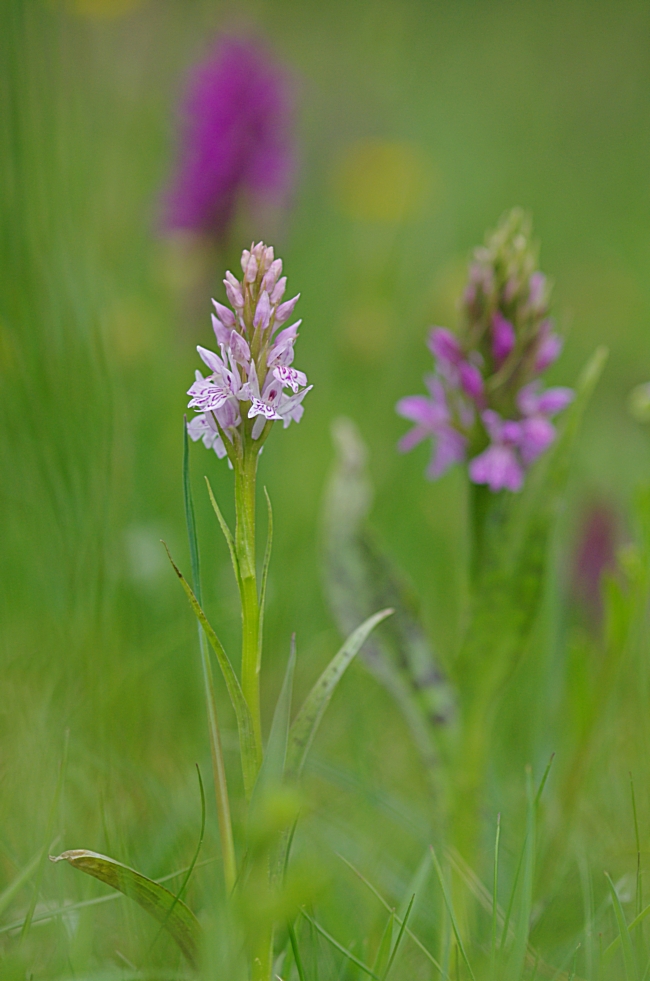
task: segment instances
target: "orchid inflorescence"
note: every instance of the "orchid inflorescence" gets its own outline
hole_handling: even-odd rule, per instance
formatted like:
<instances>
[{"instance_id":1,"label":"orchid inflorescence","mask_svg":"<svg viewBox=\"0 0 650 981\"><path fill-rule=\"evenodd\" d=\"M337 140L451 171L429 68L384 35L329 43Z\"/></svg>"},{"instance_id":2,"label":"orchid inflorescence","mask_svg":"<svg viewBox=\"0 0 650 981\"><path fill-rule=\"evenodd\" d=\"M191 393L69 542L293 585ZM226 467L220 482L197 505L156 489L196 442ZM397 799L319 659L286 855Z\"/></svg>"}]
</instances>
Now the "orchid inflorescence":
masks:
<instances>
[{"instance_id":1,"label":"orchid inflorescence","mask_svg":"<svg viewBox=\"0 0 650 981\"><path fill-rule=\"evenodd\" d=\"M259 202L281 204L287 200L295 168L295 152L293 132L293 99L288 72L274 60L265 46L252 38L227 36L220 38L191 72L181 110L181 121L177 168L166 194L165 226L170 230L200 233L222 245L228 241L240 200L247 197Z\"/></svg>"},{"instance_id":2,"label":"orchid inflorescence","mask_svg":"<svg viewBox=\"0 0 650 981\"><path fill-rule=\"evenodd\" d=\"M285 429L292 420L298 422L303 414L302 400L311 388L304 373L291 367L300 320L277 332L292 315L300 294L282 303L287 277L281 276L283 260L274 258L274 250L261 242L242 252L243 279L240 283L230 271L223 282L232 309L213 299L216 315L211 315L220 355L198 345L199 355L210 370L207 378L197 369L195 381L188 391L191 398L189 405L200 413L188 423L188 432L193 440L202 439L207 448L213 448L220 459L227 455L233 465L242 456L244 441L252 441L260 450L275 420L282 420Z\"/></svg>"},{"instance_id":3,"label":"orchid inflorescence","mask_svg":"<svg viewBox=\"0 0 650 981\"><path fill-rule=\"evenodd\" d=\"M556 431L551 419L573 400L573 390L562 387L543 389L539 377L558 358L563 344L548 315L549 288L545 275L536 269L536 251L530 240L530 220L516 209L505 217L483 247L476 248L462 302L463 324L457 336L441 326L431 329L428 344L436 362L436 372L425 379L430 396L414 395L399 400L396 412L416 424L400 441L399 448L405 452L430 436L434 441L434 451L426 475L435 480L454 464L469 460L469 478L476 484L487 484L494 493L503 489L520 491L528 467L554 442Z\"/></svg>"}]
</instances>

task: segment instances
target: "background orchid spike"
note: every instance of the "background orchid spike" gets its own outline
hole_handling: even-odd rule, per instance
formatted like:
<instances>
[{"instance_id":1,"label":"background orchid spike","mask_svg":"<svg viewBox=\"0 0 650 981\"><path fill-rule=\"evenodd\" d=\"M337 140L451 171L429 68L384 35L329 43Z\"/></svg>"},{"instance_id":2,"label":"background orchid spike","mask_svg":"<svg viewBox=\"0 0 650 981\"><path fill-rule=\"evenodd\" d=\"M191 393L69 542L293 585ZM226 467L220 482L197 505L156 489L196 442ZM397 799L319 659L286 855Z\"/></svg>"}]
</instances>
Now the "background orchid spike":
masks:
<instances>
[{"instance_id":1,"label":"background orchid spike","mask_svg":"<svg viewBox=\"0 0 650 981\"><path fill-rule=\"evenodd\" d=\"M286 277L282 276L282 259L275 259L273 247L260 242L243 251L241 261L243 276L241 283L228 271L224 283L231 309L216 301L212 322L220 354L199 346L197 351L210 372L206 377L197 369L195 381L187 392L192 397L188 406L200 412L188 423L188 433L195 442L200 439L221 458L227 455L233 465L242 458L245 445L254 444L259 452L275 420L281 420L285 429L293 421L299 422L304 410L301 402L311 388L304 373L292 367L295 343L301 321L283 327L293 314L299 295L285 301Z\"/></svg>"},{"instance_id":2,"label":"background orchid spike","mask_svg":"<svg viewBox=\"0 0 650 981\"><path fill-rule=\"evenodd\" d=\"M203 233L221 243L227 240L240 197L247 194L279 205L285 201L294 175L293 99L287 71L275 63L263 45L249 38L224 37L217 42L204 60L192 69L182 109L177 170L167 194L166 225L169 229Z\"/></svg>"},{"instance_id":3,"label":"background orchid spike","mask_svg":"<svg viewBox=\"0 0 650 981\"><path fill-rule=\"evenodd\" d=\"M398 445L405 452L426 438L432 437L435 449L426 474L433 480L442 475L452 464L469 460L469 477L475 484L486 484L494 493L503 489L520 491L527 469L554 442L556 431L551 419L571 402L574 393L568 388L543 389L539 377L559 356L563 342L548 314L549 285L544 274L537 269L537 245L531 241L531 221L519 208L507 213L483 246L475 250L462 300L462 325L457 335L442 327L431 328L428 345L435 360L435 373L426 379L429 396L408 396L397 403L397 413L416 424Z\"/></svg>"}]
</instances>

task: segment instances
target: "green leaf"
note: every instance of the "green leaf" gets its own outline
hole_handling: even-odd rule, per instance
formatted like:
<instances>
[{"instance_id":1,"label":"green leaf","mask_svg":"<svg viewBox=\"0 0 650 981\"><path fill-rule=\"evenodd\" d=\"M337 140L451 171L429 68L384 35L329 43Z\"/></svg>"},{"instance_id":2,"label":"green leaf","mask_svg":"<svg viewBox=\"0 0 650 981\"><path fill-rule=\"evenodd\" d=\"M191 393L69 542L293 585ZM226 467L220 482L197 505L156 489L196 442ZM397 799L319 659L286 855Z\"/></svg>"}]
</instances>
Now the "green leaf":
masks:
<instances>
[{"instance_id":1,"label":"green leaf","mask_svg":"<svg viewBox=\"0 0 650 981\"><path fill-rule=\"evenodd\" d=\"M370 617L351 634L317 681L310 692L290 729L286 769L288 776L299 778L310 747L321 720L334 691L345 671L375 626L392 614L392 609L385 609Z\"/></svg>"},{"instance_id":2,"label":"green leaf","mask_svg":"<svg viewBox=\"0 0 650 981\"><path fill-rule=\"evenodd\" d=\"M326 590L331 610L342 635L347 636L355 626L377 609L391 607L396 612L390 621L365 644L360 656L367 668L394 698L409 727L430 779L437 785L440 775L439 731L454 717L456 694L439 666L423 624L417 594L402 572L393 564L370 527L368 518L372 502L373 491L367 468L368 451L352 421L341 417L332 427L336 459L326 493L323 514L324 569Z\"/></svg>"},{"instance_id":3,"label":"green leaf","mask_svg":"<svg viewBox=\"0 0 650 981\"><path fill-rule=\"evenodd\" d=\"M586 408L608 356L605 348L599 348L583 370L576 387L576 397L565 413L556 442L529 474L523 492L517 496L506 491L495 495L478 486L473 492L476 507L481 513L480 532L474 531L481 541L469 627L455 667L455 676L466 697L487 705L501 689L516 667L525 650L542 598L551 532L561 505L573 455L575 440Z\"/></svg>"},{"instance_id":4,"label":"green leaf","mask_svg":"<svg viewBox=\"0 0 650 981\"><path fill-rule=\"evenodd\" d=\"M625 969L626 981L637 981L638 976L629 928L625 919L621 904L613 882L609 874L605 874L610 890L613 905L618 927L622 946L624 963Z\"/></svg>"},{"instance_id":5,"label":"green leaf","mask_svg":"<svg viewBox=\"0 0 650 981\"><path fill-rule=\"evenodd\" d=\"M250 798L261 763L255 738L252 718L238 679L223 647L191 588L174 562L165 543L163 543L170 561L182 585L194 612L202 627L217 657L237 720L243 776L246 795Z\"/></svg>"},{"instance_id":6,"label":"green leaf","mask_svg":"<svg viewBox=\"0 0 650 981\"><path fill-rule=\"evenodd\" d=\"M66 861L74 867L96 878L132 899L167 929L193 968L198 966L202 937L202 929L196 917L186 905L165 887L127 866L111 858L88 850L80 849L67 851L58 856L50 856L52 862Z\"/></svg>"},{"instance_id":7,"label":"green leaf","mask_svg":"<svg viewBox=\"0 0 650 981\"><path fill-rule=\"evenodd\" d=\"M205 479L211 503L219 522L222 532L227 543L236 580L239 588L240 586L240 573L234 539L229 527L222 514L212 490L208 477L206 475Z\"/></svg>"}]
</instances>

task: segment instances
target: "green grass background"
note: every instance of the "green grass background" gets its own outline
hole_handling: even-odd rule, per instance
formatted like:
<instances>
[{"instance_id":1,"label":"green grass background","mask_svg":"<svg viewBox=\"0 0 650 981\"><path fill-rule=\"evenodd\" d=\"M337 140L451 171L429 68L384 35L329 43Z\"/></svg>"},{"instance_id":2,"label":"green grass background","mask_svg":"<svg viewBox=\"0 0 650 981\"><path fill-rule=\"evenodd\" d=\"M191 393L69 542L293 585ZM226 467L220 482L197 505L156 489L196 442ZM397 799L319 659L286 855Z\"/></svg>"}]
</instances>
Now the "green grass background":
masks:
<instances>
[{"instance_id":1,"label":"green grass background","mask_svg":"<svg viewBox=\"0 0 650 981\"><path fill-rule=\"evenodd\" d=\"M318 514L332 458L329 425L340 413L353 417L371 448L376 528L420 592L432 638L444 658L456 650L466 597L464 483L457 471L432 486L424 480L425 449L400 458L394 447L405 426L393 412L397 398L418 391L431 363L423 342L430 323L451 325L469 251L507 208L518 203L533 213L544 268L555 281L555 313L568 338L552 381L569 385L597 343L609 345L611 358L586 419L557 550L557 580L548 608L562 608L579 517L591 500L606 500L621 516L622 537L631 535L630 500L649 470L649 434L626 414L627 393L650 374L650 6L629 1L327 0L90 2L7 0L0 5L1 142L0 299L0 890L51 836L59 835L58 849L89 846L158 876L187 864L201 820L193 764L209 768L195 625L158 540L163 538L187 570L181 487L181 430L186 391L198 362L193 345L210 342L209 297L222 298L221 273L259 231L255 216L242 216L230 251L201 271L160 233L160 195L174 160L174 113L184 72L220 29L253 29L264 35L295 74L301 166L291 213L260 223L270 229L304 318L296 362L314 384L301 425L273 433L259 468L274 504L276 526L266 631L265 712L269 718L293 630L298 634L298 692L305 692L339 642L321 593ZM388 696L355 664L340 688L315 747L310 783L313 805L307 836L331 885L325 917L344 942L376 929L378 911L329 854L330 846L359 859L397 899L422 857L430 833L431 803L404 726ZM602 720L603 732L555 891L554 917L539 935L555 950L580 926L578 855L589 855L599 897L606 894L602 868L621 875L636 865L627 771L634 772L643 842L649 825L646 688L634 674L621 687L618 713ZM513 855L523 808L523 765L531 761L539 775L550 752L570 741L559 694L574 667L567 663L562 626L540 632L539 643L552 646L542 679L520 671L503 714L487 830L499 809L509 816ZM82 911L80 922L33 927L26 946L34 977L70 976L142 957L155 932L142 913L123 903ZM208 608L230 651L238 642L238 612L228 557L201 484L206 473L230 517L231 473L200 445L191 451ZM339 176L357 143L388 141L422 170L424 188L400 220L369 216ZM68 868L46 867L38 903L95 896L100 889ZM64 792L51 829L47 824L67 732L69 741ZM219 873L209 870L197 878L193 900L199 906ZM17 970L15 939L1 934L9 977ZM19 919L30 898L27 890L4 919ZM227 744L235 783L234 733ZM176 956L162 939L159 961ZM203 854L219 851L213 830ZM226 730L235 725L222 696Z\"/></svg>"}]
</instances>

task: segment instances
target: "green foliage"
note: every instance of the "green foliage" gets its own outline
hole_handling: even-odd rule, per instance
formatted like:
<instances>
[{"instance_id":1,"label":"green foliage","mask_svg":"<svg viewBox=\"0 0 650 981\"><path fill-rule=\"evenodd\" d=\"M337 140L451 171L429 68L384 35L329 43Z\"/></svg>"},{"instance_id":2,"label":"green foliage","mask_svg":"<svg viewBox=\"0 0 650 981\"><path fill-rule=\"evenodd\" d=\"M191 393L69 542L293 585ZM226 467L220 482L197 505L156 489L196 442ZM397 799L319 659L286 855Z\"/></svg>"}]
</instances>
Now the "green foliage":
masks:
<instances>
[{"instance_id":1,"label":"green foliage","mask_svg":"<svg viewBox=\"0 0 650 981\"><path fill-rule=\"evenodd\" d=\"M113 859L95 852L81 849L67 851L51 859L55 862L67 861L71 866L96 878L134 900L164 927L172 936L192 966L197 968L202 944L202 931L198 920L185 903L163 886L133 869Z\"/></svg>"},{"instance_id":2,"label":"green foliage","mask_svg":"<svg viewBox=\"0 0 650 981\"><path fill-rule=\"evenodd\" d=\"M287 753L286 770L287 778L294 779L300 776L308 753L317 730L334 691L346 670L374 628L393 613L393 609L385 609L375 614L362 623L348 638L315 683L297 715L290 729Z\"/></svg>"},{"instance_id":3,"label":"green foliage","mask_svg":"<svg viewBox=\"0 0 650 981\"><path fill-rule=\"evenodd\" d=\"M394 609L394 616L361 648L361 656L366 666L394 697L407 722L426 767L435 784L441 749L439 738L439 727L451 725L454 719L456 695L435 657L422 620L416 592L380 546L367 521L374 493L367 470L367 450L354 424L348 419L338 419L333 430L337 458L327 491L323 515L323 548L325 585L331 608L341 632L346 635L359 620L378 608L388 606Z\"/></svg>"}]
</instances>

